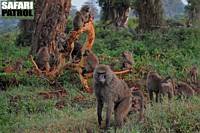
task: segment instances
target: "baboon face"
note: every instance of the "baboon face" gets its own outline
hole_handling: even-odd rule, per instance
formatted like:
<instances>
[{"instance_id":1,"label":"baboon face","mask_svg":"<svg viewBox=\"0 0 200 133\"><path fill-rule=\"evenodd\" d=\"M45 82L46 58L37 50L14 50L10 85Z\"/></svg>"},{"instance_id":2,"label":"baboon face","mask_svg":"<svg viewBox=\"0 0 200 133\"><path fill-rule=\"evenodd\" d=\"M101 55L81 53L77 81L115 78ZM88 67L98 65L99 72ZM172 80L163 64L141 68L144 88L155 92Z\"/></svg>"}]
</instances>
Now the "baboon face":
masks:
<instances>
[{"instance_id":1,"label":"baboon face","mask_svg":"<svg viewBox=\"0 0 200 133\"><path fill-rule=\"evenodd\" d=\"M109 66L103 65L99 65L95 68L94 75L94 76L96 83L102 85L109 84L113 76L113 75Z\"/></svg>"}]
</instances>

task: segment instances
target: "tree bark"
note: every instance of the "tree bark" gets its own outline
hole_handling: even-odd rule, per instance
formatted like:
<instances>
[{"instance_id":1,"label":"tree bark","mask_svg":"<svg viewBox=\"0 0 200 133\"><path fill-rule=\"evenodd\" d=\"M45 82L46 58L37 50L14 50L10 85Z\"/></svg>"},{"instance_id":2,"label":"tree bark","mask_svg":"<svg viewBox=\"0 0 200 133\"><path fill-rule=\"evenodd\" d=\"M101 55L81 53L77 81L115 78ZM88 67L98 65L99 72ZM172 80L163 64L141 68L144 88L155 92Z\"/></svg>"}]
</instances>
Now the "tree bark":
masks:
<instances>
[{"instance_id":1,"label":"tree bark","mask_svg":"<svg viewBox=\"0 0 200 133\"><path fill-rule=\"evenodd\" d=\"M200 0L188 0L188 5L186 6L186 10L188 14L189 20L188 21L194 25L199 26L200 24Z\"/></svg>"},{"instance_id":2,"label":"tree bark","mask_svg":"<svg viewBox=\"0 0 200 133\"><path fill-rule=\"evenodd\" d=\"M152 30L156 28L158 28L163 25L163 11L162 4L161 0L138 0L136 4L136 10L138 11L139 15L139 26L138 28L142 31L148 31Z\"/></svg>"},{"instance_id":3,"label":"tree bark","mask_svg":"<svg viewBox=\"0 0 200 133\"><path fill-rule=\"evenodd\" d=\"M59 39L66 35L64 34L66 23L66 18L68 17L71 5L71 0L35 0L35 6L34 27L32 38L32 46L30 54L35 55L39 49L40 48L44 46L46 46L50 48L51 49L50 53L55 53L57 48L58 48Z\"/></svg>"},{"instance_id":4,"label":"tree bark","mask_svg":"<svg viewBox=\"0 0 200 133\"><path fill-rule=\"evenodd\" d=\"M101 8L102 6L102 14L101 18L104 22L108 22L108 23L113 25L117 27L126 27L127 25L128 17L130 10L130 6L128 3L126 6L126 4L122 2L118 3L114 1L106 1L102 4L100 3Z\"/></svg>"}]
</instances>

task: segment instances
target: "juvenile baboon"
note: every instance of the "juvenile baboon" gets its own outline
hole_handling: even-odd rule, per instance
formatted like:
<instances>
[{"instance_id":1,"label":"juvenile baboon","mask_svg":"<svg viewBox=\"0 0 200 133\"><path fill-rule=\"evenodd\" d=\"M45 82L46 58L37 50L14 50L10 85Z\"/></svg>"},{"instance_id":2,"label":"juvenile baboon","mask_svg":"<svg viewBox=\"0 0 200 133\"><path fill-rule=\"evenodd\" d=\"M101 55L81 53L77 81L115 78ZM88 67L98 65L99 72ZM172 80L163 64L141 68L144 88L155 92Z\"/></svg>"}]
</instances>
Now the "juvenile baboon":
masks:
<instances>
[{"instance_id":1,"label":"juvenile baboon","mask_svg":"<svg viewBox=\"0 0 200 133\"><path fill-rule=\"evenodd\" d=\"M190 69L189 74L190 78L192 83L197 83L198 70L196 66L194 66Z\"/></svg>"},{"instance_id":2,"label":"juvenile baboon","mask_svg":"<svg viewBox=\"0 0 200 133\"><path fill-rule=\"evenodd\" d=\"M173 79L169 80L165 80L164 83L162 80L161 82L159 90L159 93L160 101L162 101L162 97L166 95L164 94L167 94L169 100L171 100L174 95L174 84L172 80Z\"/></svg>"},{"instance_id":3,"label":"juvenile baboon","mask_svg":"<svg viewBox=\"0 0 200 133\"><path fill-rule=\"evenodd\" d=\"M197 85L191 84L190 85L194 91L195 93L195 94L199 95L200 93L200 89Z\"/></svg>"},{"instance_id":4,"label":"juvenile baboon","mask_svg":"<svg viewBox=\"0 0 200 133\"><path fill-rule=\"evenodd\" d=\"M164 86L168 86L166 84L162 86L165 87L161 89L161 84L164 83L169 79L170 79L170 77L166 77L164 80L158 73L150 71L147 76L146 87L147 85L147 90L149 94L149 97L152 102L153 98L154 93L153 95L154 92L156 95L156 102L158 102L158 99L159 95L167 91L167 87ZM169 92L171 89L168 88ZM165 89L166 87L166 91Z\"/></svg>"},{"instance_id":5,"label":"juvenile baboon","mask_svg":"<svg viewBox=\"0 0 200 133\"><path fill-rule=\"evenodd\" d=\"M122 54L122 59L123 57L122 64L122 68L125 69L132 69L132 66L134 62L133 63L133 58L132 53L128 51L124 51Z\"/></svg>"},{"instance_id":6,"label":"juvenile baboon","mask_svg":"<svg viewBox=\"0 0 200 133\"><path fill-rule=\"evenodd\" d=\"M101 127L102 117L102 110L104 103L107 104L106 117L106 130L110 125L110 119L113 111L114 111L115 123L116 126L121 128L124 122L125 118L129 112L129 111L131 107L131 91L128 87L126 83L118 78L117 77L110 68L109 66L105 65L97 65L94 71L93 76L95 78L93 78L95 94L97 99L97 113L99 126Z\"/></svg>"},{"instance_id":7,"label":"juvenile baboon","mask_svg":"<svg viewBox=\"0 0 200 133\"><path fill-rule=\"evenodd\" d=\"M74 30L78 30L89 20L90 14L90 7L86 5L82 7L80 11L77 11L75 16L73 20L73 24Z\"/></svg>"},{"instance_id":8,"label":"juvenile baboon","mask_svg":"<svg viewBox=\"0 0 200 133\"><path fill-rule=\"evenodd\" d=\"M39 69L43 71L45 70L48 71L50 70L50 64L49 63L50 59L50 55L48 49L48 47L41 47L38 51L36 55L36 60L35 61Z\"/></svg>"},{"instance_id":9,"label":"juvenile baboon","mask_svg":"<svg viewBox=\"0 0 200 133\"><path fill-rule=\"evenodd\" d=\"M92 51L88 50L86 50L83 56L83 60L84 66L83 73L86 73L93 72L95 68L99 63L99 61L97 57Z\"/></svg>"},{"instance_id":10,"label":"juvenile baboon","mask_svg":"<svg viewBox=\"0 0 200 133\"><path fill-rule=\"evenodd\" d=\"M20 59L16 61L15 64L14 64L11 66L10 66L3 68L3 70L6 74L7 73L17 72L17 73L22 70L23 65L23 61L24 60Z\"/></svg>"},{"instance_id":11,"label":"juvenile baboon","mask_svg":"<svg viewBox=\"0 0 200 133\"><path fill-rule=\"evenodd\" d=\"M17 60L14 67L15 72L18 72L22 70L23 64L23 60L19 59L21 60Z\"/></svg>"},{"instance_id":12,"label":"juvenile baboon","mask_svg":"<svg viewBox=\"0 0 200 133\"><path fill-rule=\"evenodd\" d=\"M145 98L143 93L139 88L133 87L131 88L132 96L132 107L130 111L130 112L133 111L137 111L135 112L139 111L140 115L139 117L139 121L143 121L144 119L144 114L145 102Z\"/></svg>"},{"instance_id":13,"label":"juvenile baboon","mask_svg":"<svg viewBox=\"0 0 200 133\"><path fill-rule=\"evenodd\" d=\"M177 95L181 97L181 96L188 97L186 98L193 96L195 92L192 88L192 87L188 85L188 84L183 82L179 82L176 86L175 91L175 95Z\"/></svg>"}]
</instances>

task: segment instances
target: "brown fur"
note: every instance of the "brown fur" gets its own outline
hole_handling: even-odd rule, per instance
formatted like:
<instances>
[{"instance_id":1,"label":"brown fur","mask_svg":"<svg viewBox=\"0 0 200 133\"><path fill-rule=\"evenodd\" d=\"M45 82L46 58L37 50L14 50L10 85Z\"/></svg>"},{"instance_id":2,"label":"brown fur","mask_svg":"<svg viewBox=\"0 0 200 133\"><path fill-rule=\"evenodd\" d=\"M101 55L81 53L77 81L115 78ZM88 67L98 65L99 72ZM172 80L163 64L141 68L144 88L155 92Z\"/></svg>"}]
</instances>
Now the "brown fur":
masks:
<instances>
[{"instance_id":1,"label":"brown fur","mask_svg":"<svg viewBox=\"0 0 200 133\"><path fill-rule=\"evenodd\" d=\"M39 69L43 71L45 70L48 71L50 70L50 64L49 63L50 59L50 55L48 49L48 47L41 47L38 51L36 55L36 60L35 61Z\"/></svg>"},{"instance_id":2,"label":"brown fur","mask_svg":"<svg viewBox=\"0 0 200 133\"><path fill-rule=\"evenodd\" d=\"M18 59L14 65L3 68L3 71L6 73L10 73L17 72L17 73L22 70L23 64L23 60L19 59L19 61Z\"/></svg>"},{"instance_id":3,"label":"brown fur","mask_svg":"<svg viewBox=\"0 0 200 133\"><path fill-rule=\"evenodd\" d=\"M174 95L174 84L172 80L170 81L162 82L159 89L160 89L159 91L160 97L161 102L162 100L162 96L165 96L167 94L169 100L171 100Z\"/></svg>"},{"instance_id":4,"label":"brown fur","mask_svg":"<svg viewBox=\"0 0 200 133\"><path fill-rule=\"evenodd\" d=\"M144 114L145 102L145 98L143 93L139 88L133 87L131 88L132 96L132 107L130 111L132 112L132 111L136 112L135 111L137 112L138 110L140 114L139 121L143 121L144 119Z\"/></svg>"},{"instance_id":5,"label":"brown fur","mask_svg":"<svg viewBox=\"0 0 200 133\"><path fill-rule=\"evenodd\" d=\"M101 127L102 115L102 109L105 102L107 104L106 115L106 127L107 129L110 125L110 120L113 110L115 115L115 120L116 126L121 127L122 127L123 124L125 119L131 107L131 91L128 87L126 83L118 78L117 77L110 68L109 66L105 65L97 65L97 66L94 71L94 85L95 93L97 100L97 108L98 122Z\"/></svg>"},{"instance_id":6,"label":"brown fur","mask_svg":"<svg viewBox=\"0 0 200 133\"><path fill-rule=\"evenodd\" d=\"M133 58L132 53L128 51L124 51L122 54L122 59L123 57L122 62L122 68L125 69L132 69L132 66L134 62L133 63Z\"/></svg>"},{"instance_id":7,"label":"brown fur","mask_svg":"<svg viewBox=\"0 0 200 133\"><path fill-rule=\"evenodd\" d=\"M146 87L147 85L147 92L148 90L150 100L153 101L153 96L155 92L156 96L156 102L158 102L158 101L159 96L161 101L161 94L164 95L162 94L169 93L171 95L172 95L173 85L170 83L167 84L167 80L171 77L168 77L164 79L157 73L155 72L150 71L147 76Z\"/></svg>"},{"instance_id":8,"label":"brown fur","mask_svg":"<svg viewBox=\"0 0 200 133\"><path fill-rule=\"evenodd\" d=\"M23 66L23 61L21 60L17 60L14 67L15 72L18 72L22 70Z\"/></svg>"},{"instance_id":9,"label":"brown fur","mask_svg":"<svg viewBox=\"0 0 200 133\"><path fill-rule=\"evenodd\" d=\"M86 73L93 72L95 68L99 63L99 61L97 57L92 51L88 50L86 50L83 58L84 68L84 69Z\"/></svg>"},{"instance_id":10,"label":"brown fur","mask_svg":"<svg viewBox=\"0 0 200 133\"><path fill-rule=\"evenodd\" d=\"M190 70L189 73L190 79L192 83L197 83L198 81L197 82L198 71L197 67L193 66Z\"/></svg>"},{"instance_id":11,"label":"brown fur","mask_svg":"<svg viewBox=\"0 0 200 133\"><path fill-rule=\"evenodd\" d=\"M188 84L183 82L179 82L176 87L175 92L176 95L180 96L189 97L193 96L195 92L192 88L192 87L188 85Z\"/></svg>"},{"instance_id":12,"label":"brown fur","mask_svg":"<svg viewBox=\"0 0 200 133\"><path fill-rule=\"evenodd\" d=\"M83 6L80 11L77 11L75 16L73 20L73 24L74 30L78 30L82 27L83 27L86 22L88 22L90 15L90 11L89 6Z\"/></svg>"}]
</instances>

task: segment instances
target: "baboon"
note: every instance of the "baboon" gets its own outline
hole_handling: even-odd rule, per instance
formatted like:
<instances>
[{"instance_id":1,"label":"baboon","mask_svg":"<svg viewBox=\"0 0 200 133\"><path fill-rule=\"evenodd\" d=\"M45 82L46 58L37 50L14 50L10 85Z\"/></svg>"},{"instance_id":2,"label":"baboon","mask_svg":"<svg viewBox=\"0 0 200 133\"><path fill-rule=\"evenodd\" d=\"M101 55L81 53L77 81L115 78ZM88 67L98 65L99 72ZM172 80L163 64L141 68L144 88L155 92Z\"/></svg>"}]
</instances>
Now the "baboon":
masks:
<instances>
[{"instance_id":1,"label":"baboon","mask_svg":"<svg viewBox=\"0 0 200 133\"><path fill-rule=\"evenodd\" d=\"M7 73L17 72L17 73L22 70L23 64L23 60L20 59L16 61L15 64L14 64L11 66L10 66L3 68L3 71Z\"/></svg>"},{"instance_id":2,"label":"baboon","mask_svg":"<svg viewBox=\"0 0 200 133\"><path fill-rule=\"evenodd\" d=\"M82 54L81 50L82 48L82 44L76 41L75 43L74 41L74 48L71 55L73 60L73 63L77 63L75 62L80 61Z\"/></svg>"},{"instance_id":3,"label":"baboon","mask_svg":"<svg viewBox=\"0 0 200 133\"><path fill-rule=\"evenodd\" d=\"M43 71L45 70L48 71L50 70L50 64L49 63L50 59L50 55L48 49L48 47L41 47L38 51L36 55L36 60L35 61L39 69Z\"/></svg>"},{"instance_id":4,"label":"baboon","mask_svg":"<svg viewBox=\"0 0 200 133\"><path fill-rule=\"evenodd\" d=\"M166 93L172 93L174 92L170 92L172 88L170 88L165 86L169 86L167 84L163 84L164 83L167 82L168 79L170 79L170 77L166 77L164 80L158 73L151 71L150 71L147 76L146 87L147 85L147 90L149 94L149 97L152 102L153 98L153 93L157 94L156 95L156 102L158 102L158 99L159 95ZM161 89L161 83L162 84L164 85L162 85L164 88Z\"/></svg>"},{"instance_id":5,"label":"baboon","mask_svg":"<svg viewBox=\"0 0 200 133\"><path fill-rule=\"evenodd\" d=\"M181 96L188 97L186 98L193 96L195 92L192 88L192 87L188 85L188 84L183 82L179 82L176 86L175 90L175 94L181 97Z\"/></svg>"},{"instance_id":6,"label":"baboon","mask_svg":"<svg viewBox=\"0 0 200 133\"><path fill-rule=\"evenodd\" d=\"M174 95L174 84L172 80L171 81L167 80L163 81L165 82L161 81L161 82L159 90L159 93L160 101L162 101L162 97L166 95L164 94L167 94L169 100L171 100Z\"/></svg>"},{"instance_id":7,"label":"baboon","mask_svg":"<svg viewBox=\"0 0 200 133\"><path fill-rule=\"evenodd\" d=\"M132 66L134 62L133 63L133 58L132 53L128 51L124 51L122 54L122 59L123 57L122 62L122 68L125 69L132 69Z\"/></svg>"},{"instance_id":8,"label":"baboon","mask_svg":"<svg viewBox=\"0 0 200 133\"><path fill-rule=\"evenodd\" d=\"M21 60L17 60L14 67L15 72L18 72L22 70L23 64L23 60L19 59Z\"/></svg>"},{"instance_id":9,"label":"baboon","mask_svg":"<svg viewBox=\"0 0 200 133\"><path fill-rule=\"evenodd\" d=\"M82 27L83 27L85 23L89 20L90 14L90 7L86 5L82 7L80 11L77 11L75 16L73 20L73 26L74 30L78 30Z\"/></svg>"},{"instance_id":10,"label":"baboon","mask_svg":"<svg viewBox=\"0 0 200 133\"><path fill-rule=\"evenodd\" d=\"M190 85L195 92L195 94L199 95L200 93L200 86L199 88L198 84L190 84Z\"/></svg>"},{"instance_id":11,"label":"baboon","mask_svg":"<svg viewBox=\"0 0 200 133\"><path fill-rule=\"evenodd\" d=\"M107 104L106 117L106 129L109 128L110 124L110 119L113 111L114 109L115 125L115 126L120 127L123 125L125 118L129 112L129 111L131 107L131 91L128 87L126 83L118 78L117 77L110 68L109 66L105 65L97 65L94 71L93 76L93 81L95 93L97 101L97 109L98 123L101 128L102 116L102 109L104 105L104 103Z\"/></svg>"},{"instance_id":12,"label":"baboon","mask_svg":"<svg viewBox=\"0 0 200 133\"><path fill-rule=\"evenodd\" d=\"M132 87L131 89L132 95L132 107L130 111L130 112L134 111L135 112L139 111L140 115L139 117L139 121L143 121L144 119L144 114L145 102L145 98L143 93L140 89L136 87Z\"/></svg>"},{"instance_id":13,"label":"baboon","mask_svg":"<svg viewBox=\"0 0 200 133\"><path fill-rule=\"evenodd\" d=\"M190 69L189 74L190 78L192 83L197 83L198 70L196 66L194 66Z\"/></svg>"},{"instance_id":14,"label":"baboon","mask_svg":"<svg viewBox=\"0 0 200 133\"><path fill-rule=\"evenodd\" d=\"M88 50L86 50L83 56L83 61L84 65L83 74L86 73L93 72L97 64L98 66L99 62L99 61L97 57L92 51Z\"/></svg>"}]
</instances>

